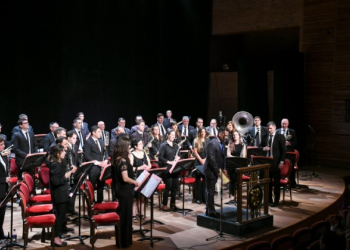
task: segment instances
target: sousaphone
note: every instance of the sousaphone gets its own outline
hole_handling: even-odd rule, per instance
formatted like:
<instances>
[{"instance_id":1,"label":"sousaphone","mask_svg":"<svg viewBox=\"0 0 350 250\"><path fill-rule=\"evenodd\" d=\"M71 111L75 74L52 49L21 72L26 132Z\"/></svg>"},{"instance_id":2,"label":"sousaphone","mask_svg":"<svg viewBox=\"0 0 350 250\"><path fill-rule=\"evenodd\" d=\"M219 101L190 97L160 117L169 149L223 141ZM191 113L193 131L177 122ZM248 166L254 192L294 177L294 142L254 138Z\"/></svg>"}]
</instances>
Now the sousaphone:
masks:
<instances>
[{"instance_id":1,"label":"sousaphone","mask_svg":"<svg viewBox=\"0 0 350 250\"><path fill-rule=\"evenodd\" d=\"M242 135L246 134L248 132L249 128L253 126L253 117L249 112L243 111L239 111L241 112L237 112L233 117L232 120L235 126L235 130L239 132Z\"/></svg>"}]
</instances>

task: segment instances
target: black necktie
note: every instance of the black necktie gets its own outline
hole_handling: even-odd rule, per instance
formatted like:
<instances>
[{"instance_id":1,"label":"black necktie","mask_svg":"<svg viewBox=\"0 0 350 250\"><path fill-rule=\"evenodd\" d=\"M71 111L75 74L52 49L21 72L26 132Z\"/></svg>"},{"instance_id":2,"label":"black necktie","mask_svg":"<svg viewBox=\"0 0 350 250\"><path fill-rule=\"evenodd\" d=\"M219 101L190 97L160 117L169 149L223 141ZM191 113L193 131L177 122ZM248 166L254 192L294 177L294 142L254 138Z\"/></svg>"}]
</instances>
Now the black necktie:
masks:
<instances>
[{"instance_id":1,"label":"black necktie","mask_svg":"<svg viewBox=\"0 0 350 250\"><path fill-rule=\"evenodd\" d=\"M184 127L184 136L187 136L187 129L188 128Z\"/></svg>"},{"instance_id":2,"label":"black necktie","mask_svg":"<svg viewBox=\"0 0 350 250\"><path fill-rule=\"evenodd\" d=\"M102 131L102 138L103 142L105 142L105 138L104 131Z\"/></svg>"},{"instance_id":3,"label":"black necktie","mask_svg":"<svg viewBox=\"0 0 350 250\"><path fill-rule=\"evenodd\" d=\"M273 136L274 135L270 134L269 143L270 150L269 153L270 158L272 155L272 140Z\"/></svg>"},{"instance_id":4,"label":"black necktie","mask_svg":"<svg viewBox=\"0 0 350 250\"><path fill-rule=\"evenodd\" d=\"M29 154L31 154L31 150L30 143L28 135L28 132L26 132L25 135L26 135L26 139L28 144L29 150Z\"/></svg>"},{"instance_id":5,"label":"black necktie","mask_svg":"<svg viewBox=\"0 0 350 250\"><path fill-rule=\"evenodd\" d=\"M83 147L83 140L81 132L82 131L78 131L79 135L80 145L82 149Z\"/></svg>"},{"instance_id":6,"label":"black necktie","mask_svg":"<svg viewBox=\"0 0 350 250\"><path fill-rule=\"evenodd\" d=\"M101 152L101 148L97 140L95 142L97 146L98 147L100 152Z\"/></svg>"},{"instance_id":7,"label":"black necktie","mask_svg":"<svg viewBox=\"0 0 350 250\"><path fill-rule=\"evenodd\" d=\"M257 132L255 137L256 139L256 145L254 145L258 147L260 144L260 130L261 129L257 128Z\"/></svg>"},{"instance_id":8,"label":"black necktie","mask_svg":"<svg viewBox=\"0 0 350 250\"><path fill-rule=\"evenodd\" d=\"M71 150L72 148L72 152L74 155L74 145L72 145Z\"/></svg>"},{"instance_id":9,"label":"black necktie","mask_svg":"<svg viewBox=\"0 0 350 250\"><path fill-rule=\"evenodd\" d=\"M216 136L216 129L214 127L213 130L214 136Z\"/></svg>"}]
</instances>

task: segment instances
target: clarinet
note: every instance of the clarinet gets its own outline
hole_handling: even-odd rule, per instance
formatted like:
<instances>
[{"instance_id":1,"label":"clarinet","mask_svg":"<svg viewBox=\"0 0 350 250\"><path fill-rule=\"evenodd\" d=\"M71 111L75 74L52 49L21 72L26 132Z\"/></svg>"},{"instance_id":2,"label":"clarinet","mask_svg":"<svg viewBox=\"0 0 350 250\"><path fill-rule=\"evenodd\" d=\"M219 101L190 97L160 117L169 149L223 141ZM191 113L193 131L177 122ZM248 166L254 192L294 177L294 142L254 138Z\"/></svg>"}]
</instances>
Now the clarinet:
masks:
<instances>
[{"instance_id":1,"label":"clarinet","mask_svg":"<svg viewBox=\"0 0 350 250\"><path fill-rule=\"evenodd\" d=\"M68 181L68 182L70 185L74 185L74 175L75 174L71 173L70 177ZM72 153L74 152L71 151L69 155L70 165L71 166L73 166Z\"/></svg>"}]
</instances>

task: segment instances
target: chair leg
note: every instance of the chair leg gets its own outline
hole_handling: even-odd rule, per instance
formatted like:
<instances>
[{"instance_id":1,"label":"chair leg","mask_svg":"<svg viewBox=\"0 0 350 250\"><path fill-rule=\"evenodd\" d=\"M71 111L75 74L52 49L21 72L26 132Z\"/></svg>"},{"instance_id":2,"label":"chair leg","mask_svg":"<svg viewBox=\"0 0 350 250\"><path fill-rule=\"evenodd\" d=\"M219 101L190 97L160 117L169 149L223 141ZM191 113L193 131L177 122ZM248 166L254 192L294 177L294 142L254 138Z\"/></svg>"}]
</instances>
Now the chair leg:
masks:
<instances>
[{"instance_id":1,"label":"chair leg","mask_svg":"<svg viewBox=\"0 0 350 250\"><path fill-rule=\"evenodd\" d=\"M299 186L299 169L297 167L296 171L297 175L297 182Z\"/></svg>"},{"instance_id":2,"label":"chair leg","mask_svg":"<svg viewBox=\"0 0 350 250\"><path fill-rule=\"evenodd\" d=\"M283 186L283 205L285 202L285 196L286 186Z\"/></svg>"},{"instance_id":3,"label":"chair leg","mask_svg":"<svg viewBox=\"0 0 350 250\"><path fill-rule=\"evenodd\" d=\"M289 185L290 195L290 199L292 202L292 191L291 184Z\"/></svg>"},{"instance_id":4,"label":"chair leg","mask_svg":"<svg viewBox=\"0 0 350 250\"><path fill-rule=\"evenodd\" d=\"M54 242L55 234L54 226L52 226L52 231L51 229L52 233L51 241L51 245L53 249L54 250L55 250L55 246Z\"/></svg>"},{"instance_id":5,"label":"chair leg","mask_svg":"<svg viewBox=\"0 0 350 250\"><path fill-rule=\"evenodd\" d=\"M118 225L118 243L119 241L118 246L120 249L121 247L121 234L120 227L120 223L118 223L117 227Z\"/></svg>"},{"instance_id":6,"label":"chair leg","mask_svg":"<svg viewBox=\"0 0 350 250\"><path fill-rule=\"evenodd\" d=\"M92 250L94 250L95 234L95 225L91 223L90 228L90 243L92 247Z\"/></svg>"},{"instance_id":7,"label":"chair leg","mask_svg":"<svg viewBox=\"0 0 350 250\"><path fill-rule=\"evenodd\" d=\"M28 238L28 226L26 223L23 228L23 234L24 244L23 244L24 246L24 250L26 249Z\"/></svg>"},{"instance_id":8,"label":"chair leg","mask_svg":"<svg viewBox=\"0 0 350 250\"><path fill-rule=\"evenodd\" d=\"M107 191L108 197L108 201L110 201L110 188L107 184Z\"/></svg>"}]
</instances>

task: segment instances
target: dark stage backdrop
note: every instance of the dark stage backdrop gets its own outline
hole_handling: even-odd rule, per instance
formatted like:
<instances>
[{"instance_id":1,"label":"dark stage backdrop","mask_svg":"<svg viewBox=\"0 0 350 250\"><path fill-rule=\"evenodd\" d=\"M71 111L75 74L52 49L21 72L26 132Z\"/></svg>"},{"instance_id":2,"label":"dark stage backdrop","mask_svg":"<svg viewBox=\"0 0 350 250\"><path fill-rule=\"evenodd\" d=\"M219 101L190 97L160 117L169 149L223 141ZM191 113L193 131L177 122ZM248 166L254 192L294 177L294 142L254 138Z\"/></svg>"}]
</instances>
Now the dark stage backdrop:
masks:
<instances>
[{"instance_id":1,"label":"dark stage backdrop","mask_svg":"<svg viewBox=\"0 0 350 250\"><path fill-rule=\"evenodd\" d=\"M91 125L95 124L100 120L104 120L108 130L116 126L118 117L126 117L127 128L134 124L134 117L140 113L149 125L156 123L156 114L171 109L174 115L179 121L184 114L194 117L190 123L194 124L197 116L205 117L209 74L209 54L211 27L211 0L184 0L92 1L9 1L1 3L2 28L1 51L1 92L0 121L3 126L3 132L9 136L11 128L16 124L19 113L26 113L36 133L47 133L49 122L56 121L61 125L69 129L78 111L83 111L87 122Z\"/></svg>"}]
</instances>

